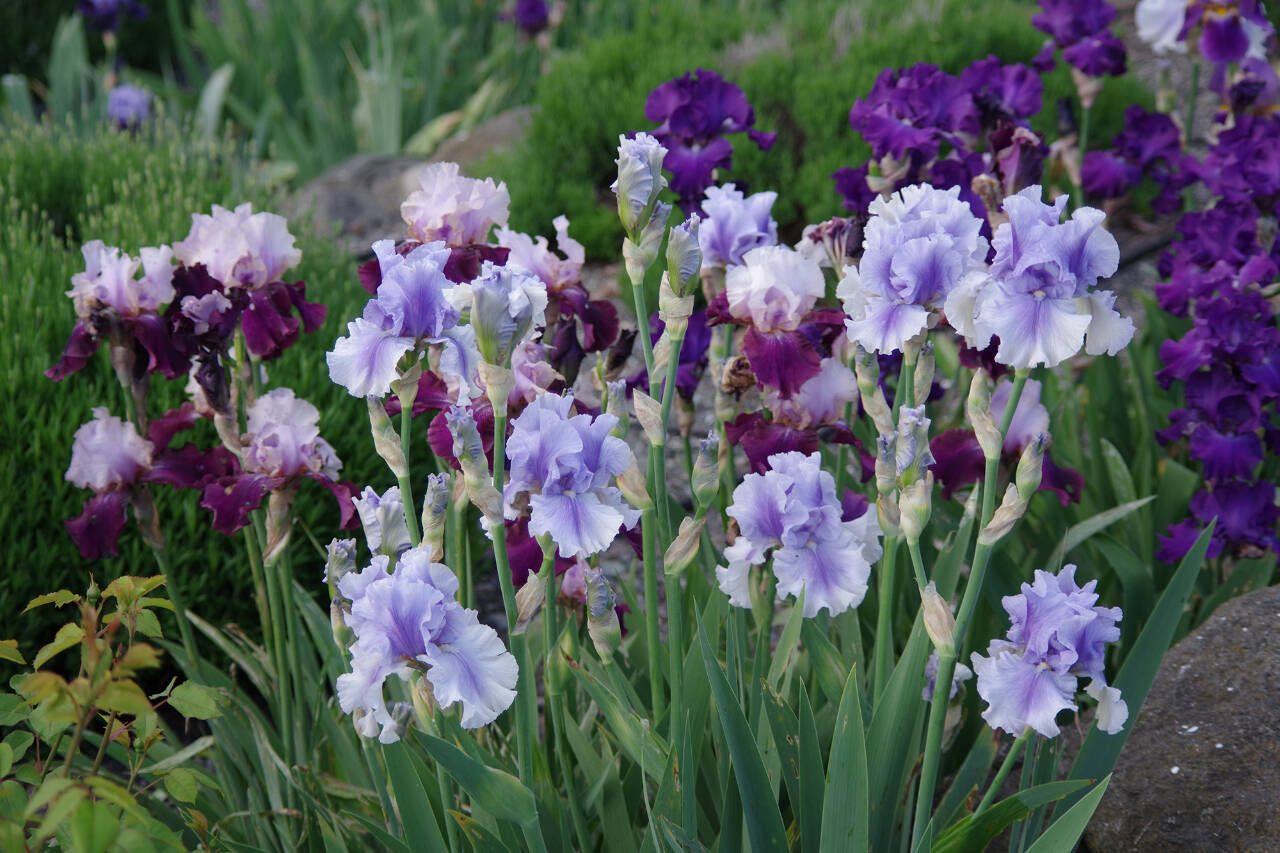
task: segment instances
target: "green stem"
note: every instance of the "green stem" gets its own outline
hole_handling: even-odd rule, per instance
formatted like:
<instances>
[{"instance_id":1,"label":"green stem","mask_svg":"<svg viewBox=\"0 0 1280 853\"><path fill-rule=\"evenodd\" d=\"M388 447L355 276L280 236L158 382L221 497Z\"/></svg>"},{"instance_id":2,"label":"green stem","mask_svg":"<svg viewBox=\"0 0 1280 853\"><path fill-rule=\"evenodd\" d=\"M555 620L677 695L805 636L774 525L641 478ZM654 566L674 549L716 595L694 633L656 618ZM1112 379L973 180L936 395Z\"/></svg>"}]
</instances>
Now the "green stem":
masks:
<instances>
[{"instance_id":1,"label":"green stem","mask_svg":"<svg viewBox=\"0 0 1280 853\"><path fill-rule=\"evenodd\" d=\"M536 695L524 635L511 633L517 623L518 613L515 601L515 593L507 550L505 525L501 521L491 526L494 554L508 628L508 640L519 667L516 706L517 730L517 751L520 780L532 790L534 783L532 745L536 727ZM501 494L505 484L505 436L507 420L506 414L495 412L493 455L493 481L495 489Z\"/></svg>"},{"instance_id":2,"label":"green stem","mask_svg":"<svg viewBox=\"0 0 1280 853\"><path fill-rule=\"evenodd\" d=\"M280 588L280 580L274 566L264 566L269 617L274 627L272 633L271 652L272 664L275 671L274 689L278 715L277 722L282 745L283 756L287 766L292 767L295 762L293 738L286 734L286 728L292 720L292 700L285 644L285 616L283 608L283 596ZM246 527L251 549L261 555L262 551L254 523Z\"/></svg>"},{"instance_id":3,"label":"green stem","mask_svg":"<svg viewBox=\"0 0 1280 853\"><path fill-rule=\"evenodd\" d=\"M912 541L908 540L907 544L916 580L922 592L928 584L928 580L924 568L923 561L918 541Z\"/></svg>"},{"instance_id":4,"label":"green stem","mask_svg":"<svg viewBox=\"0 0 1280 853\"><path fill-rule=\"evenodd\" d=\"M657 558L654 540L658 535L655 508L644 509L641 523L646 625L646 646L649 673L651 714L655 724L661 718L664 705L663 681L659 613L659 604L657 574Z\"/></svg>"},{"instance_id":5,"label":"green stem","mask_svg":"<svg viewBox=\"0 0 1280 853\"><path fill-rule=\"evenodd\" d=\"M402 407L400 436L402 452L405 463L405 473L397 478L409 533L411 545L415 547L421 543L422 538L413 497L410 456L412 415L412 406Z\"/></svg>"},{"instance_id":6,"label":"green stem","mask_svg":"<svg viewBox=\"0 0 1280 853\"><path fill-rule=\"evenodd\" d=\"M894 585L897 554L899 541L897 537L888 537L885 542L884 551L879 573L877 589L877 614L873 690L873 698L878 701L887 683L894 653L892 604L892 592ZM875 511L869 507L868 511Z\"/></svg>"},{"instance_id":7,"label":"green stem","mask_svg":"<svg viewBox=\"0 0 1280 853\"><path fill-rule=\"evenodd\" d=\"M929 720L920 780L920 793L917 800L913 835L918 843L931 812L946 713L956 661L956 649L964 650L968 630L985 576L990 556L990 546L979 542L975 549L972 567L956 621L951 648L939 650L939 663ZM978 530L985 529L994 513L994 500L996 491L999 455L987 460L982 490L982 513ZM1008 430L1030 372L1029 368L1018 368L1015 373L1013 385L999 428L1001 443Z\"/></svg>"},{"instance_id":8,"label":"green stem","mask_svg":"<svg viewBox=\"0 0 1280 853\"><path fill-rule=\"evenodd\" d=\"M640 281L631 280L633 304L636 315L637 329L637 336L640 340L645 367L649 378L649 388L651 396L656 387L656 378L654 374L654 360L653 347L650 335L649 315L646 304L646 296L644 290L643 276Z\"/></svg>"},{"instance_id":9,"label":"green stem","mask_svg":"<svg viewBox=\"0 0 1280 853\"><path fill-rule=\"evenodd\" d=\"M988 788L973 815L975 821L993 802L1003 784L1010 773L1016 759L1028 741L1033 731L1027 727L1015 740L1011 746L995 777Z\"/></svg>"},{"instance_id":10,"label":"green stem","mask_svg":"<svg viewBox=\"0 0 1280 853\"><path fill-rule=\"evenodd\" d=\"M1024 761L1020 781L1020 790L1026 790L1034 785L1040 742L1039 736L1035 735L1032 740L1027 759ZM1025 838L1028 820L1024 819L1015 823L1012 828L1009 846L1010 853L1021 853L1025 845Z\"/></svg>"}]
</instances>

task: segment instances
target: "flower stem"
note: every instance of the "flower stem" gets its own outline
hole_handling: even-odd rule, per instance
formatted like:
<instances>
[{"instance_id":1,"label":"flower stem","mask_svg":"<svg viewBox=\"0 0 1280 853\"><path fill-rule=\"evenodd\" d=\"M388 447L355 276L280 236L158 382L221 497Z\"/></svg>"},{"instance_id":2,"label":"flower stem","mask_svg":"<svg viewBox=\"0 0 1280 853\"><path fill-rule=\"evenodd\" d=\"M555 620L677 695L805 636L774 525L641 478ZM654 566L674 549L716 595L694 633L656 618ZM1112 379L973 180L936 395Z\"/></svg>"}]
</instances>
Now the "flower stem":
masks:
<instances>
[{"instance_id":1,"label":"flower stem","mask_svg":"<svg viewBox=\"0 0 1280 853\"><path fill-rule=\"evenodd\" d=\"M918 844L931 813L947 706L950 698L950 685L954 674L957 650L964 650L966 637L984 579L990 556L991 547L980 542L976 545L970 574L960 606L953 635L953 648L939 650L939 663L929 720L922 764L913 835ZM979 531L985 528L993 516L999 459L998 455L987 460L984 480L982 484L982 507ZM1030 368L1018 368L1016 372L1010 395L999 426L1001 444L1008 431L1030 372Z\"/></svg>"},{"instance_id":2,"label":"flower stem","mask_svg":"<svg viewBox=\"0 0 1280 853\"><path fill-rule=\"evenodd\" d=\"M651 507L643 511L641 524L646 625L646 646L649 673L651 714L655 723L661 717L664 703L661 643L660 638L659 607L657 573L657 558L654 541L657 535L655 509Z\"/></svg>"},{"instance_id":3,"label":"flower stem","mask_svg":"<svg viewBox=\"0 0 1280 853\"><path fill-rule=\"evenodd\" d=\"M877 590L877 620L875 650L873 693L874 698L878 700L886 686L894 650L892 631L892 593L895 577L896 561L899 541L897 537L888 537L885 542L883 559L880 567ZM874 511L869 506L868 511Z\"/></svg>"},{"instance_id":4,"label":"flower stem","mask_svg":"<svg viewBox=\"0 0 1280 853\"><path fill-rule=\"evenodd\" d=\"M995 777L988 788L973 815L975 821L993 802L1003 784L1010 773L1014 762L1028 741L1032 733L1033 729L1027 728L1015 740L1011 746Z\"/></svg>"},{"instance_id":5,"label":"flower stem","mask_svg":"<svg viewBox=\"0 0 1280 853\"><path fill-rule=\"evenodd\" d=\"M421 543L422 536L417 517L416 508L413 498L410 455L412 416L412 406L402 406L401 415L400 441L405 464L405 473L397 478L406 519L411 545L415 547Z\"/></svg>"},{"instance_id":6,"label":"flower stem","mask_svg":"<svg viewBox=\"0 0 1280 853\"><path fill-rule=\"evenodd\" d=\"M536 727L536 698L524 635L511 633L517 622L518 613L515 601L515 594L507 550L505 525L500 521L491 527L494 554L508 628L508 640L513 654L518 662L518 678L516 707L517 729L517 751L520 780L532 790L534 774L532 752L532 745ZM507 419L506 414L495 411L493 453L493 482L500 495L505 485L505 436Z\"/></svg>"}]
</instances>

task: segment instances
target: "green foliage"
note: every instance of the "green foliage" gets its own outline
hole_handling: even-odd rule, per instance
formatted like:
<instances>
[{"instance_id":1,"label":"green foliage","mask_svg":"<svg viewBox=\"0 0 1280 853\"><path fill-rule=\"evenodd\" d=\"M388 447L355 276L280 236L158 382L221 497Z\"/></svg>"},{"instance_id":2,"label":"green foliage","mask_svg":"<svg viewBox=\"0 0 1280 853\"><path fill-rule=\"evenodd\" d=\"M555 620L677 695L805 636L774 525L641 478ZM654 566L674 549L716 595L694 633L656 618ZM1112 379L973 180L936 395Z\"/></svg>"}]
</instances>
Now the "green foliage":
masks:
<instances>
[{"instance_id":1,"label":"green foliage","mask_svg":"<svg viewBox=\"0 0 1280 853\"><path fill-rule=\"evenodd\" d=\"M826 2L787 8L768 16L730 15L714 8L690 11L659 3L654 18L629 32L602 37L561 58L537 83L533 123L524 145L488 164L488 171L507 181L512 197L512 227L532 233L549 233L552 218L564 212L573 221L572 233L585 244L589 258L604 259L615 255L622 236L608 188L615 175L614 158L619 134L653 127L642 115L646 95L656 84L699 67L716 69L742 88L756 111L757 127L779 133L774 147L763 153L743 135L734 138L734 167L721 177L754 191L770 189L780 192L774 211L784 242L798 239L805 224L820 221L842 211L830 174L843 165L858 165L870 155L869 147L850 127L846 116L855 99L867 93L881 69L928 61L956 74L974 60L994 53L1005 62L1028 62L1042 45L1044 35L1030 27L1027 3L986 3L978 10L968 3L947 2L938 13L904 14L899 5L876 2L854 13L851 6ZM1094 144L1105 143L1121 128L1122 111L1130 103L1151 101L1141 85L1126 78L1108 81L1091 114ZM1033 124L1052 139L1057 137L1057 100L1075 95L1068 70L1061 68L1047 76L1043 111ZM963 40L948 34L964 30Z\"/></svg>"},{"instance_id":2,"label":"green foliage","mask_svg":"<svg viewBox=\"0 0 1280 853\"><path fill-rule=\"evenodd\" d=\"M166 580L162 575L146 578L122 576L102 590L92 584L83 596L63 590L33 599L28 609L52 604L58 609L74 604L78 618L63 625L32 662L32 670L11 680L15 693L0 692L0 726L7 732L0 746L0 850L38 849L54 838L59 847L83 853L153 849L187 850L197 841L208 844L208 821L193 805L202 790L217 787L208 775L189 764L210 742L176 750L166 733L163 719L175 713L188 720L216 718L221 712L222 696L190 682L171 680L166 688L148 697L137 678L159 666L162 652L142 639L159 636L154 610L171 606L159 593ZM75 677L69 679L40 666L52 657L76 647L81 651ZM6 658L22 665L22 655L6 654ZM202 696L196 709L191 696ZM166 803L157 784L169 795Z\"/></svg>"},{"instance_id":3,"label":"green foliage","mask_svg":"<svg viewBox=\"0 0 1280 853\"><path fill-rule=\"evenodd\" d=\"M79 246L96 237L136 255L138 248L180 240L188 233L191 213L250 200L259 209L272 206L271 192L257 181L231 143L194 141L185 126L163 120L136 136L97 126L7 126L0 131L0 281L0 321L11 333L0 338L0 393L16 404L3 406L0 422L4 437L0 473L18 498L0 505L10 561L0 580L0 609L13 614L43 587L80 585L89 570L103 579L147 569L154 561L130 526L121 538L121 556L94 564L81 559L62 522L78 515L87 494L64 481L73 434L98 405L123 414L123 395L102 353L79 373L55 385L42 374L58 357L76 320L66 293L72 275L84 268ZM323 354L365 300L349 262L304 223L292 224L304 257L297 275L308 283L308 297L331 306L323 329L305 338L284 358L267 366L274 383L289 385L323 411L321 427L347 465L343 474L361 482L380 470L369 444L346 426L353 414L346 392L328 381ZM210 533L208 512L197 507L198 494L164 489L156 492L162 526L169 540L173 566L190 606L218 621L255 622L242 542ZM322 490L304 487L304 519L323 536L336 525L337 511ZM182 382L153 382L153 414L184 399ZM311 557L300 567L305 577L315 577L319 558ZM205 446L216 441L210 428L200 439Z\"/></svg>"}]
</instances>

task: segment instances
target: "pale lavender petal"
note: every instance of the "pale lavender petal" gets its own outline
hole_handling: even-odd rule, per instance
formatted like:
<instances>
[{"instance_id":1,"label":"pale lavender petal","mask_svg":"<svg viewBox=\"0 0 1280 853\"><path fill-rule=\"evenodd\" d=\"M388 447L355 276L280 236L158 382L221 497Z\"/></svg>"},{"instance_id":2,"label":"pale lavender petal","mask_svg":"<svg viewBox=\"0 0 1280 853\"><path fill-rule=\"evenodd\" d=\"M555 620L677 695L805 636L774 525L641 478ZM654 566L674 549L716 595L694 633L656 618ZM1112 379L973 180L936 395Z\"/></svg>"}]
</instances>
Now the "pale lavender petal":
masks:
<instances>
[{"instance_id":1,"label":"pale lavender petal","mask_svg":"<svg viewBox=\"0 0 1280 853\"><path fill-rule=\"evenodd\" d=\"M325 355L332 382L346 388L355 397L382 396L389 394L391 384L399 377L397 366L401 358L415 347L414 339L390 334L362 317L348 324L348 336L338 339L333 350Z\"/></svg>"},{"instance_id":2,"label":"pale lavender petal","mask_svg":"<svg viewBox=\"0 0 1280 853\"><path fill-rule=\"evenodd\" d=\"M355 498L352 502L359 515L369 550L395 556L409 549L410 541L405 512L399 487L392 487L380 496L370 487L366 487L359 498Z\"/></svg>"},{"instance_id":3,"label":"pale lavender petal","mask_svg":"<svg viewBox=\"0 0 1280 853\"><path fill-rule=\"evenodd\" d=\"M95 407L93 411L94 419L78 428L73 439L72 458L64 479L79 487L99 492L121 487L134 481L138 475L150 468L154 445L139 435L132 424L110 414L106 407Z\"/></svg>"},{"instance_id":4,"label":"pale lavender petal","mask_svg":"<svg viewBox=\"0 0 1280 853\"><path fill-rule=\"evenodd\" d=\"M429 668L427 674L436 701L443 707L461 703L461 723L464 728L474 728L488 724L511 705L515 698L518 675L518 663L491 627L479 623L475 611L457 607L450 612L447 627L425 655Z\"/></svg>"},{"instance_id":5,"label":"pale lavender petal","mask_svg":"<svg viewBox=\"0 0 1280 853\"><path fill-rule=\"evenodd\" d=\"M535 494L530 496L529 532L535 536L551 535L561 557L589 556L605 550L612 542L626 519L618 509L605 503L593 491L580 494Z\"/></svg>"},{"instance_id":6,"label":"pale lavender petal","mask_svg":"<svg viewBox=\"0 0 1280 853\"><path fill-rule=\"evenodd\" d=\"M1074 695L1077 680L1074 676L1056 671L1044 664L1025 660L1011 644L995 640L988 651L988 658L976 653L972 655L973 670L977 675L978 694L989 704L982 716L993 729L1000 729L1014 735L1021 735L1025 728L1030 727L1045 737L1055 737L1060 731L1054 720L1059 712L1075 708Z\"/></svg>"}]
</instances>

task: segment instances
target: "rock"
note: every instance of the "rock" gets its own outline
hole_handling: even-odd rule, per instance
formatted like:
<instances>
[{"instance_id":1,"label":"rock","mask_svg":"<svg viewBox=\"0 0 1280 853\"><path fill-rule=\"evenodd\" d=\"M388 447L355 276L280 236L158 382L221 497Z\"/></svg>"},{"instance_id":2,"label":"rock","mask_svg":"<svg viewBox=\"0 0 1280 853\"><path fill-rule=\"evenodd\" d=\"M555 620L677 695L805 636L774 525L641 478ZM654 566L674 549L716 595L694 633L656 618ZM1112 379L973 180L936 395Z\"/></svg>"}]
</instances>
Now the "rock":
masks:
<instances>
[{"instance_id":1,"label":"rock","mask_svg":"<svg viewBox=\"0 0 1280 853\"><path fill-rule=\"evenodd\" d=\"M467 133L446 140L429 160L391 155L357 155L328 169L297 192L288 208L289 218L309 219L312 229L327 237L337 228L336 242L343 251L358 256L367 255L371 242L384 238L401 239L406 231L399 210L403 199L418 187L417 173L430 162L449 161L458 162L464 172L491 154L515 144L522 136L529 123L529 107L519 107L504 112L482 123Z\"/></svg>"},{"instance_id":2,"label":"rock","mask_svg":"<svg viewBox=\"0 0 1280 853\"><path fill-rule=\"evenodd\" d=\"M1280 615L1280 586L1272 586L1229 601L1167 654L1117 764L1112 780L1086 835L1092 853L1127 851L1280 851L1280 661L1280 638L1275 631Z\"/></svg>"}]
</instances>

